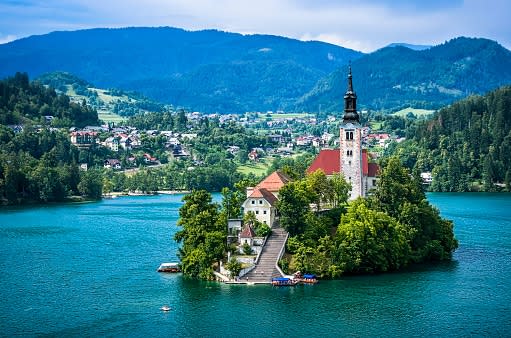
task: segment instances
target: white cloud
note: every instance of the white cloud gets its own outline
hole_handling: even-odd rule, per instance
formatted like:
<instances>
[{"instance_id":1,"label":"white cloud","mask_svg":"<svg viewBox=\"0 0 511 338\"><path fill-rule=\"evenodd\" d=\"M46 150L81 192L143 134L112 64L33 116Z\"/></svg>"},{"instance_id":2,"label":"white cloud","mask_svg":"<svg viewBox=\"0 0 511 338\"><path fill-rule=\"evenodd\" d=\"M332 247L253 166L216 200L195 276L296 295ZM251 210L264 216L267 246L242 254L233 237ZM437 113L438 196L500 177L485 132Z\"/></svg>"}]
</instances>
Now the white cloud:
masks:
<instances>
[{"instance_id":1,"label":"white cloud","mask_svg":"<svg viewBox=\"0 0 511 338\"><path fill-rule=\"evenodd\" d=\"M406 42L420 44L437 44L460 35L484 37L496 40L509 48L511 44L511 27L506 16L511 12L511 3L507 0L455 0L451 1L433 0L319 0L315 1L301 0L260 0L256 2L247 0L145 0L71 0L67 1L55 0L27 0L23 2L9 1L0 5L0 31L6 36L20 37L35 34L43 34L54 30L99 27L145 26L173 26L192 30L203 29L219 29L233 32L281 35L304 40L315 39L366 52L372 51L393 42Z\"/></svg>"},{"instance_id":2,"label":"white cloud","mask_svg":"<svg viewBox=\"0 0 511 338\"><path fill-rule=\"evenodd\" d=\"M6 36L0 35L0 44L4 44L15 40L17 39L17 36L9 34L10 35L4 35Z\"/></svg>"}]
</instances>

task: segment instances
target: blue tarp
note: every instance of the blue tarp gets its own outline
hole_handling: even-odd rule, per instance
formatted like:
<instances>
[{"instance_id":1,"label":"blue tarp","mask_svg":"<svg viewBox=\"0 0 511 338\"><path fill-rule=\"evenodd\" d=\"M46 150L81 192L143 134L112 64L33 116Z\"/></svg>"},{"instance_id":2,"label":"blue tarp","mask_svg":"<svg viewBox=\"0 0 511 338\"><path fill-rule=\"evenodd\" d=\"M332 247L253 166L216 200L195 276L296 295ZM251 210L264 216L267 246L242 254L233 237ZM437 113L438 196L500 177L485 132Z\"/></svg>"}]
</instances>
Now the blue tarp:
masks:
<instances>
[{"instance_id":1,"label":"blue tarp","mask_svg":"<svg viewBox=\"0 0 511 338\"><path fill-rule=\"evenodd\" d=\"M286 282L290 280L289 278L273 278L273 281L284 282Z\"/></svg>"},{"instance_id":2,"label":"blue tarp","mask_svg":"<svg viewBox=\"0 0 511 338\"><path fill-rule=\"evenodd\" d=\"M316 277L315 275L311 274L305 274L303 277L306 279L315 279Z\"/></svg>"}]
</instances>

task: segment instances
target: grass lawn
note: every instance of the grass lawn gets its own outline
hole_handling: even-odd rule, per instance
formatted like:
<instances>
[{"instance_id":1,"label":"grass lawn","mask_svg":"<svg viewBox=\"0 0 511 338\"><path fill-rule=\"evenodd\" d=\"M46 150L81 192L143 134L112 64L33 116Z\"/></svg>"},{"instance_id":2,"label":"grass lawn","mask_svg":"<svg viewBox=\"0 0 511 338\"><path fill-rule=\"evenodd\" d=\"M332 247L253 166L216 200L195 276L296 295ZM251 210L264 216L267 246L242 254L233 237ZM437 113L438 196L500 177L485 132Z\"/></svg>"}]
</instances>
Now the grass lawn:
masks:
<instances>
[{"instance_id":1,"label":"grass lawn","mask_svg":"<svg viewBox=\"0 0 511 338\"><path fill-rule=\"evenodd\" d=\"M381 130L381 129L383 122L370 121L370 127L372 131L376 131Z\"/></svg>"},{"instance_id":2,"label":"grass lawn","mask_svg":"<svg viewBox=\"0 0 511 338\"><path fill-rule=\"evenodd\" d=\"M238 166L237 171L245 175L252 173L256 176L258 177L263 176L265 175L273 160L272 158L265 158L259 162L253 163L254 162L247 163L243 165Z\"/></svg>"},{"instance_id":3,"label":"grass lawn","mask_svg":"<svg viewBox=\"0 0 511 338\"><path fill-rule=\"evenodd\" d=\"M417 117L425 117L431 115L436 111L434 110L420 109L410 108L406 108L392 114L393 115L395 116L406 117L407 114L411 112L412 113Z\"/></svg>"},{"instance_id":4,"label":"grass lawn","mask_svg":"<svg viewBox=\"0 0 511 338\"><path fill-rule=\"evenodd\" d=\"M103 121L107 123L112 122L117 124L118 123L125 121L125 118L110 111L100 110L98 110L98 118Z\"/></svg>"},{"instance_id":5,"label":"grass lawn","mask_svg":"<svg viewBox=\"0 0 511 338\"><path fill-rule=\"evenodd\" d=\"M109 94L107 94L108 92L107 90L96 88L88 88L89 90L94 91L98 94L98 96L101 100L107 104L112 104L116 102L117 101L121 101L125 102L130 100L127 95L119 96L113 96ZM137 100L131 99L132 101L136 101Z\"/></svg>"}]
</instances>

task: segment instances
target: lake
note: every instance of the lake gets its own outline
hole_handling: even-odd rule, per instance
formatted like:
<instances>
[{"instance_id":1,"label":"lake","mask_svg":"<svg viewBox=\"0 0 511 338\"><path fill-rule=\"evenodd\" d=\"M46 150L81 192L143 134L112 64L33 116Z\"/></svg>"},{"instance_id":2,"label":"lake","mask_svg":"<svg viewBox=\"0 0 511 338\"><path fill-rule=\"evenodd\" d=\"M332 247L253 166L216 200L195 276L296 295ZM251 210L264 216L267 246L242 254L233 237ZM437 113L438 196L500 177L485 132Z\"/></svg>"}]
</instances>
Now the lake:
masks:
<instances>
[{"instance_id":1,"label":"lake","mask_svg":"<svg viewBox=\"0 0 511 338\"><path fill-rule=\"evenodd\" d=\"M440 209L443 216L455 222L455 232L460 244L452 262L415 267L403 272L359 277L352 277L289 288L275 288L268 285L248 286L189 280L178 274L163 274L155 272L160 262L176 261L177 244L173 241L182 195L169 195L119 198L90 203L0 209L0 336L22 335L83 336L228 336L260 337L277 336L511 336L511 194L462 193L458 194L428 194L429 201ZM164 305L172 306L172 311L165 313L159 309Z\"/></svg>"}]
</instances>

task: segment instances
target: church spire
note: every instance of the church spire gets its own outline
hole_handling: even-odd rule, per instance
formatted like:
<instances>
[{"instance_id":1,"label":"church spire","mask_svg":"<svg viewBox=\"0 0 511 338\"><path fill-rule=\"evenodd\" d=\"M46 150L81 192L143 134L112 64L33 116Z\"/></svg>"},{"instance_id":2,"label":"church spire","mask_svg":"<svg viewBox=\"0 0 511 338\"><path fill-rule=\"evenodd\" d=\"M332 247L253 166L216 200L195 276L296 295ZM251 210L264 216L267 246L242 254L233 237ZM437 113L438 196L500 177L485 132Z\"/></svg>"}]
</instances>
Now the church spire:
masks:
<instances>
[{"instance_id":1,"label":"church spire","mask_svg":"<svg viewBox=\"0 0 511 338\"><path fill-rule=\"evenodd\" d=\"M345 105L344 109L344 113L343 122L346 123L350 122L353 123L359 123L359 116L356 109L356 101L357 97L353 89L352 77L351 64L349 65L348 84L348 88L344 96Z\"/></svg>"}]
</instances>

